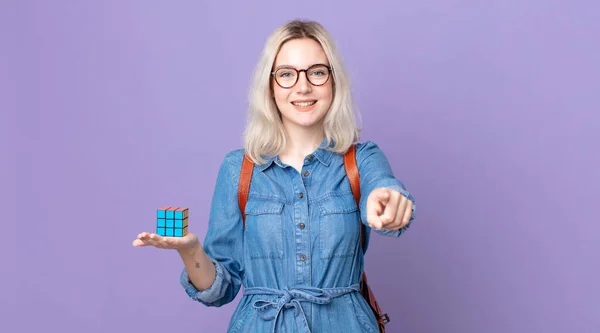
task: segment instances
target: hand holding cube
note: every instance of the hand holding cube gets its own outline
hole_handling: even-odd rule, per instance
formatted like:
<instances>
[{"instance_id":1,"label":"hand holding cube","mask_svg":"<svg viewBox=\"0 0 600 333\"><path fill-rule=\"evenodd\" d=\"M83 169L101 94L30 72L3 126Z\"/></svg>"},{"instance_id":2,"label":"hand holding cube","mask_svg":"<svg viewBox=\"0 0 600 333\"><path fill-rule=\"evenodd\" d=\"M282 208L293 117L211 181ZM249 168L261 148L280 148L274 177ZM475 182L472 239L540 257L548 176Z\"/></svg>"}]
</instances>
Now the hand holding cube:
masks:
<instances>
[{"instance_id":1,"label":"hand holding cube","mask_svg":"<svg viewBox=\"0 0 600 333\"><path fill-rule=\"evenodd\" d=\"M164 206L157 210L156 223L156 233L141 232L131 245L136 246L154 246L160 248L174 249L181 250L186 250L200 245L197 235L188 232L188 220L189 208Z\"/></svg>"}]
</instances>

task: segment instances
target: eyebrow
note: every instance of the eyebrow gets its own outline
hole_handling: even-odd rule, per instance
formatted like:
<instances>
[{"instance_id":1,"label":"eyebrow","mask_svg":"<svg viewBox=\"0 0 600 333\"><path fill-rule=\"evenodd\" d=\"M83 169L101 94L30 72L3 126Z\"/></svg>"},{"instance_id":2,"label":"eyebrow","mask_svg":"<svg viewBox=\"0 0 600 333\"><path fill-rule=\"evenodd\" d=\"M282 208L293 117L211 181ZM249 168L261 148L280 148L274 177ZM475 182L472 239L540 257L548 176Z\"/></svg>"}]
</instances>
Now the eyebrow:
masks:
<instances>
[{"instance_id":1,"label":"eyebrow","mask_svg":"<svg viewBox=\"0 0 600 333\"><path fill-rule=\"evenodd\" d=\"M289 65L281 65L274 68L273 71L277 71L278 69L287 68L291 68L298 69L297 67ZM307 69L313 66L317 65L321 65L325 66L330 67L330 65L325 63L315 63L305 68Z\"/></svg>"}]
</instances>

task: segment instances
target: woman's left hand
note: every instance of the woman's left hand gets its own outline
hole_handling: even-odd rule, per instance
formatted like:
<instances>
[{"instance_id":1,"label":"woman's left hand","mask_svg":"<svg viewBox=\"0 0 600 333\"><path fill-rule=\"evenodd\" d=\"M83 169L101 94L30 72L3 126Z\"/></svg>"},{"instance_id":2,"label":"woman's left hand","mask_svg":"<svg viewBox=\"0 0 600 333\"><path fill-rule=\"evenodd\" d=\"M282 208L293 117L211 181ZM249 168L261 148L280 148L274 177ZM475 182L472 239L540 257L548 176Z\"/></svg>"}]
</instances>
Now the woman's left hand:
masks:
<instances>
[{"instance_id":1,"label":"woman's left hand","mask_svg":"<svg viewBox=\"0 0 600 333\"><path fill-rule=\"evenodd\" d=\"M383 188L377 188L371 192L367 200L367 221L370 227L376 229L399 230L408 224L411 218L413 203L399 192L391 189Z\"/></svg>"}]
</instances>

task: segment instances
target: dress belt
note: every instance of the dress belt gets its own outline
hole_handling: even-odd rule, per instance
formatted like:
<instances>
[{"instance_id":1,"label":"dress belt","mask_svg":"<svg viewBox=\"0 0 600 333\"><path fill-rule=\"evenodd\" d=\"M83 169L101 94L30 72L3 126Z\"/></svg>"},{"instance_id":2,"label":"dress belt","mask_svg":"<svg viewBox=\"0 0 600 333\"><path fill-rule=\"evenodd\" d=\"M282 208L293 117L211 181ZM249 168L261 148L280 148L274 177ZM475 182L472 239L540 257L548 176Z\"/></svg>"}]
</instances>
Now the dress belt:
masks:
<instances>
[{"instance_id":1,"label":"dress belt","mask_svg":"<svg viewBox=\"0 0 600 333\"><path fill-rule=\"evenodd\" d=\"M253 307L258 311L260 317L265 320L274 320L272 332L275 332L278 317L283 309L295 308L296 313L300 312L304 321L306 333L311 333L306 316L300 302L308 302L318 304L328 304L335 298L353 292L359 292L360 288L359 284L355 284L348 287L331 288L299 287L290 289L286 288L281 290L261 287L253 287L244 290L244 296L249 295L275 295L280 297L277 301L257 300L253 303Z\"/></svg>"}]
</instances>

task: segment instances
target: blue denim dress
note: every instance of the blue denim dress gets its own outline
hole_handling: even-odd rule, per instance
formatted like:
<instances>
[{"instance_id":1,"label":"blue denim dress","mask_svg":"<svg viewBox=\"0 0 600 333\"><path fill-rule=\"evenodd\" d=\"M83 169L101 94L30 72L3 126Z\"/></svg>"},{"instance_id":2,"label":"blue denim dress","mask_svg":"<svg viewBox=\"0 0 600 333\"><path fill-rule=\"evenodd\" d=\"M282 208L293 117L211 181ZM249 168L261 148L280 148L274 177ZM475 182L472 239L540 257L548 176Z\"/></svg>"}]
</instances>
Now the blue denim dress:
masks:
<instances>
[{"instance_id":1,"label":"blue denim dress","mask_svg":"<svg viewBox=\"0 0 600 333\"><path fill-rule=\"evenodd\" d=\"M342 155L331 152L323 145L306 158L301 172L273 157L265 165L255 165L246 210L246 229L244 230L242 217L238 204L238 184L244 150L236 150L227 154L220 168L211 206L208 232L202 246L216 267L216 280L209 289L199 291L190 283L185 267L180 277L180 281L188 296L204 305L219 307L232 301L243 288L243 296L232 316L228 329L229 333L297 332L302 333L366 332L378 333L377 323L367 303L359 292L359 282L364 268L362 247L359 241L360 232L359 217L366 225L366 202L368 195L373 189L383 187L397 190L413 202L413 213L411 224L414 218L414 200L399 180L395 178L384 154L374 142L357 143L357 163L361 179L361 195L360 208L356 205L344 167ZM385 236L400 237L410 225L398 231L373 230ZM365 238L368 242L371 228L366 228Z\"/></svg>"}]
</instances>

